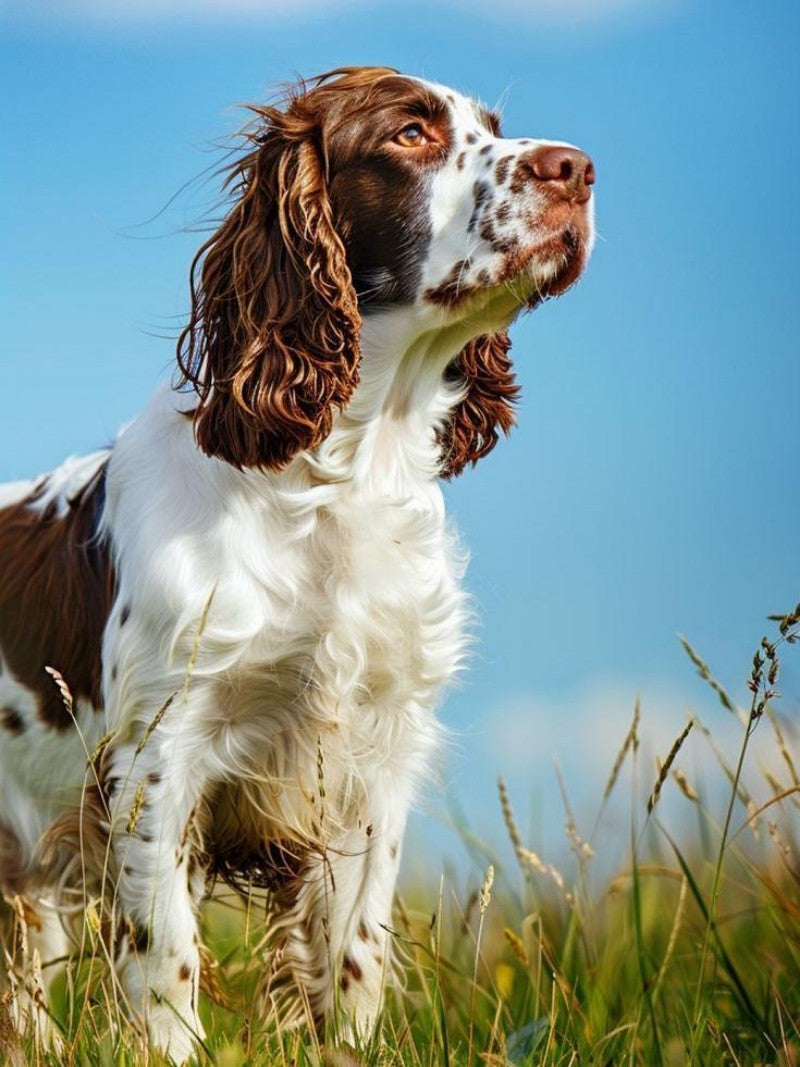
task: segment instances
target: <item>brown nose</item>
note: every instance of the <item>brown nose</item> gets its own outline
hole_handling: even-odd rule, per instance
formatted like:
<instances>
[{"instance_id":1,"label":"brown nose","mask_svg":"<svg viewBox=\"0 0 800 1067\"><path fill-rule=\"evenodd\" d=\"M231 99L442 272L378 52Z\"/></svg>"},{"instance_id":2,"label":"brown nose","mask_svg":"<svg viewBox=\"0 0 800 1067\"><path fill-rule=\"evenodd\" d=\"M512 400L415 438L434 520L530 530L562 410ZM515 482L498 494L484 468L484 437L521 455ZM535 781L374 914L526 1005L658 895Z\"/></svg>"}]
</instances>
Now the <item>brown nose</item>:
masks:
<instances>
[{"instance_id":1,"label":"brown nose","mask_svg":"<svg viewBox=\"0 0 800 1067\"><path fill-rule=\"evenodd\" d=\"M526 160L535 178L539 181L547 183L548 189L562 198L584 203L590 198L591 193L590 188L595 182L595 172L593 163L589 156L577 149L563 146L543 146L535 149L527 155Z\"/></svg>"}]
</instances>

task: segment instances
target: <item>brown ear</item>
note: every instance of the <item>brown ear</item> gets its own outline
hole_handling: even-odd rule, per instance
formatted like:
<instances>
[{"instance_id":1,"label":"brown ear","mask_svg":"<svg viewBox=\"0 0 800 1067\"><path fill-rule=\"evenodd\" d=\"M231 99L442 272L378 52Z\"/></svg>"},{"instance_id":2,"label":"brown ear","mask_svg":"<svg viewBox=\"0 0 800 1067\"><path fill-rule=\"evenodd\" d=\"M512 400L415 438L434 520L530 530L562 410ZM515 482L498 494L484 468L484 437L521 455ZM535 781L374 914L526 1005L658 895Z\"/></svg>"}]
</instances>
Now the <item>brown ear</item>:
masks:
<instances>
[{"instance_id":1,"label":"brown ear","mask_svg":"<svg viewBox=\"0 0 800 1067\"><path fill-rule=\"evenodd\" d=\"M258 108L259 128L248 137L257 146L230 168L226 185L237 199L221 226L200 249L191 267L191 317L178 342L178 363L183 375L182 384L192 383L200 400L193 414L196 438L203 451L239 467L281 468L298 452L318 444L330 431L334 408L347 403L358 381L358 335L360 320L344 247L333 226L323 168L312 138L313 123L291 108L286 114L271 108Z\"/></svg>"},{"instance_id":2,"label":"brown ear","mask_svg":"<svg viewBox=\"0 0 800 1067\"><path fill-rule=\"evenodd\" d=\"M514 406L520 393L508 354L511 343L506 331L478 337L469 342L449 367L447 375L451 380L464 382L466 395L454 409L440 436L442 448L442 477L449 479L460 474L469 462L473 465L490 452L498 441L499 430L508 435L515 422Z\"/></svg>"}]
</instances>

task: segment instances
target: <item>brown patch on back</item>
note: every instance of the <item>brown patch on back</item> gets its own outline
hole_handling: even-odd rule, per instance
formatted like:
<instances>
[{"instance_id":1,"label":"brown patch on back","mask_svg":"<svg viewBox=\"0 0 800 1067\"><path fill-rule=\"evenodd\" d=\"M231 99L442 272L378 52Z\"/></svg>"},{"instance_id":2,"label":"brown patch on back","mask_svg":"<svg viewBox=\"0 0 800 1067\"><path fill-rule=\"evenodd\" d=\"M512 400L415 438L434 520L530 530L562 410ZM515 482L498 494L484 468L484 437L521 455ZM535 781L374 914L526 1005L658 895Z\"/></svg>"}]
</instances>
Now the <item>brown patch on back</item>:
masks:
<instances>
[{"instance_id":1,"label":"brown patch on back","mask_svg":"<svg viewBox=\"0 0 800 1067\"><path fill-rule=\"evenodd\" d=\"M71 502L64 516L57 516L53 507L40 512L33 507L35 495L0 510L0 643L5 661L17 681L37 694L41 721L57 729L68 729L73 722L52 679L45 672L46 665L56 668L63 676L74 698L88 701L98 710L102 705L101 680L101 639L114 596L114 575L106 545L97 538L97 525L104 501L105 467Z\"/></svg>"}]
</instances>

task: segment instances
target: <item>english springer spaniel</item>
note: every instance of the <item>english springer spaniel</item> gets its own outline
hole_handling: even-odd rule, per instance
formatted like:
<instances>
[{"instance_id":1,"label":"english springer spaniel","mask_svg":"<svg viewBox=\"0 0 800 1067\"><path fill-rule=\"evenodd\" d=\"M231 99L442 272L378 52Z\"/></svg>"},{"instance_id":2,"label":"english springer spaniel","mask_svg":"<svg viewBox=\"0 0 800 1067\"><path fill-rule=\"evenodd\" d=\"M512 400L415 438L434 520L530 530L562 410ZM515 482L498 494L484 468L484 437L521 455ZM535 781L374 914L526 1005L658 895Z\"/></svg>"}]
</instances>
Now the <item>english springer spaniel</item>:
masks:
<instances>
[{"instance_id":1,"label":"english springer spaniel","mask_svg":"<svg viewBox=\"0 0 800 1067\"><path fill-rule=\"evenodd\" d=\"M519 312L563 292L580 277L592 248L592 162L568 144L502 136L497 114L452 90L385 68L343 68L297 86L282 107L255 106L245 151L228 169L229 212L193 261L189 320L178 341L176 388L163 388L109 449L67 462L48 476L0 488L0 886L29 922L28 962L65 956L68 942L56 913L72 893L103 901L99 924L128 1013L175 1062L187 1059L203 1032L197 1005L205 955L198 935L197 906L213 877L270 890L272 948L261 1000L283 1026L304 1020L317 1027L336 1009L354 1034L367 1034L379 1016L391 949L387 932L407 813L438 749L437 703L464 659L467 603L460 585L466 558L446 521L440 484L485 456L514 423L515 386L506 329ZM26 967L20 960L13 1006L18 1025L46 1027L42 998L24 990Z\"/></svg>"}]
</instances>

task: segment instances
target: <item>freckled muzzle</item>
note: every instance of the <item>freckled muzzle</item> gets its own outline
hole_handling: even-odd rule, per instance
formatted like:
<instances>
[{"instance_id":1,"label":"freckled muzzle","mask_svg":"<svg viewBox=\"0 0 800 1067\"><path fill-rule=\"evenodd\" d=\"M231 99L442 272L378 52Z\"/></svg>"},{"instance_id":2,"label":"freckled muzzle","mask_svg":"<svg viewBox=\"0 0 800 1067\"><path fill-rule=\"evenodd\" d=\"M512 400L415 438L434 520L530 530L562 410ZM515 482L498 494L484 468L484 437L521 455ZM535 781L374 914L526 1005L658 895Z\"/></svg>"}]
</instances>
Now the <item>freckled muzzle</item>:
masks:
<instances>
[{"instance_id":1,"label":"freckled muzzle","mask_svg":"<svg viewBox=\"0 0 800 1067\"><path fill-rule=\"evenodd\" d=\"M531 307L547 296L559 294L576 281L587 264L593 242L593 188L596 172L591 158L579 148L559 142L503 137L498 127L477 123L467 107L461 107L453 120L454 129L452 163L448 162L432 182L433 234L424 272L424 300L456 311L471 295L505 286L508 292ZM518 280L520 285L509 289L507 283Z\"/></svg>"},{"instance_id":2,"label":"freckled muzzle","mask_svg":"<svg viewBox=\"0 0 800 1067\"><path fill-rule=\"evenodd\" d=\"M510 184L512 193L523 196L530 191L540 206L544 200L544 208L540 208L537 228L549 236L532 250L531 265L549 260L559 264L555 273L550 277L537 295L558 296L576 282L585 267L591 246L592 226L590 203L595 177L595 169L591 158L580 149L564 145L539 145L517 158Z\"/></svg>"}]
</instances>

